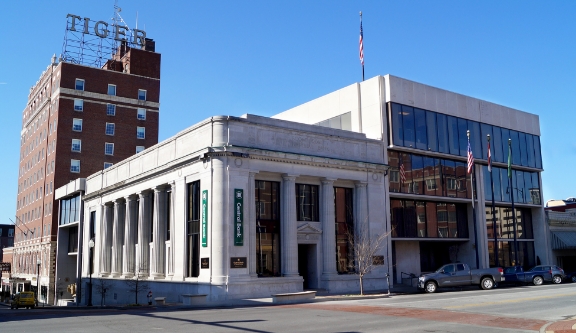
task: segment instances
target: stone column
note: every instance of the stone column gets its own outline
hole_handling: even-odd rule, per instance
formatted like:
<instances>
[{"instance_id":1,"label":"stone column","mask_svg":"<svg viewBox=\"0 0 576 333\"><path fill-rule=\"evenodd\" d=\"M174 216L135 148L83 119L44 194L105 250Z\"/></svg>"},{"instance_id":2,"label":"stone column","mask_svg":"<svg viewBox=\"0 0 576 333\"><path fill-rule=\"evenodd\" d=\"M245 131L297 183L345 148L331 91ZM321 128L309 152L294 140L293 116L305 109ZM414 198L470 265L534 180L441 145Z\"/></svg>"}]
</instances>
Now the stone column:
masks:
<instances>
[{"instance_id":1,"label":"stone column","mask_svg":"<svg viewBox=\"0 0 576 333\"><path fill-rule=\"evenodd\" d=\"M100 272L101 276L106 276L110 274L111 270L111 253L112 241L113 207L111 203L104 204L102 223L101 227L102 237L101 247L100 268Z\"/></svg>"},{"instance_id":2,"label":"stone column","mask_svg":"<svg viewBox=\"0 0 576 333\"><path fill-rule=\"evenodd\" d=\"M175 208L176 190L176 185L174 181L170 183L171 191L168 195L171 195L170 206L166 208L170 210L170 220L166 222L170 224L170 254L167 259L169 264L168 265L169 269L168 273L169 277L174 275L174 270L175 258L174 254L175 242L175 211L174 206Z\"/></svg>"},{"instance_id":3,"label":"stone column","mask_svg":"<svg viewBox=\"0 0 576 333\"><path fill-rule=\"evenodd\" d=\"M165 188L162 186L154 188L154 201L155 199L153 217L153 250L154 254L153 258L151 276L159 279L165 277L164 269L165 257L165 253L167 213L166 197L167 193Z\"/></svg>"},{"instance_id":4,"label":"stone column","mask_svg":"<svg viewBox=\"0 0 576 333\"><path fill-rule=\"evenodd\" d=\"M281 251L282 255L282 275L288 277L294 277L299 276L298 269L298 254L297 231L296 199L295 182L296 176L285 174L282 176L283 180L282 202L281 213L282 218L281 222L282 230L282 247Z\"/></svg>"},{"instance_id":5,"label":"stone column","mask_svg":"<svg viewBox=\"0 0 576 333\"><path fill-rule=\"evenodd\" d=\"M249 240L248 244L249 248L249 256L248 261L249 275L252 277L257 277L257 268L256 261L257 263L256 252L256 239L257 235L256 230L257 226L256 221L256 213L255 190L255 172L249 172L248 188L248 194L246 203L248 204L248 220L249 222L247 226L248 230L248 236Z\"/></svg>"},{"instance_id":6,"label":"stone column","mask_svg":"<svg viewBox=\"0 0 576 333\"><path fill-rule=\"evenodd\" d=\"M357 233L361 232L365 232L369 234L368 214L367 191L367 183L359 181L355 183L355 202L354 206L355 214L354 229Z\"/></svg>"},{"instance_id":7,"label":"stone column","mask_svg":"<svg viewBox=\"0 0 576 333\"><path fill-rule=\"evenodd\" d=\"M336 258L336 238L335 209L334 186L333 188L334 179L328 179L326 178L322 180L322 198L320 202L321 211L322 233L323 255L323 270L322 275L325 277L337 275Z\"/></svg>"},{"instance_id":8,"label":"stone column","mask_svg":"<svg viewBox=\"0 0 576 333\"><path fill-rule=\"evenodd\" d=\"M123 262L122 254L123 250L124 230L124 217L125 209L123 199L117 199L114 203L113 233L112 244L113 242L112 253L112 277L119 277L122 273L122 260Z\"/></svg>"},{"instance_id":9,"label":"stone column","mask_svg":"<svg viewBox=\"0 0 576 333\"><path fill-rule=\"evenodd\" d=\"M138 230L138 259L139 267L135 267L135 274L138 274L143 277L147 276L150 268L149 257L150 229L150 196L148 191L143 191L138 194L139 198Z\"/></svg>"},{"instance_id":10,"label":"stone column","mask_svg":"<svg viewBox=\"0 0 576 333\"><path fill-rule=\"evenodd\" d=\"M135 194L125 197L126 205L124 238L123 271L123 275L128 278L134 276L135 268L135 246L137 235L137 218L138 214L137 209L137 203Z\"/></svg>"},{"instance_id":11,"label":"stone column","mask_svg":"<svg viewBox=\"0 0 576 333\"><path fill-rule=\"evenodd\" d=\"M228 186L226 174L227 173L226 164L227 166L226 156L213 156L211 160L213 172L212 189L212 193L209 192L208 203L209 203L208 212L208 245L212 250L210 264L212 268L212 285L222 285L226 284L229 264L228 247L228 242L231 237L228 226L231 222L232 217L228 214L230 205L229 201L231 197L228 191Z\"/></svg>"}]
</instances>

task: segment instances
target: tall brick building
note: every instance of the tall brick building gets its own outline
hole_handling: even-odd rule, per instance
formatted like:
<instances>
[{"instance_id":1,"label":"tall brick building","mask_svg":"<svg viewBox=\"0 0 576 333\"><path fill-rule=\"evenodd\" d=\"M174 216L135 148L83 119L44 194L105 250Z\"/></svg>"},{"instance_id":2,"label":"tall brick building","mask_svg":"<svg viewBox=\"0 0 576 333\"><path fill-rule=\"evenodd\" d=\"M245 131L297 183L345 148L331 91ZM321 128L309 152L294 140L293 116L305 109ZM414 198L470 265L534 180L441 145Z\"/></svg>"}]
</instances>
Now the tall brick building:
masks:
<instances>
[{"instance_id":1,"label":"tall brick building","mask_svg":"<svg viewBox=\"0 0 576 333\"><path fill-rule=\"evenodd\" d=\"M54 190L77 178L88 176L158 143L160 80L160 54L155 52L154 41L146 39L147 45L140 49L128 47L124 42L101 68L86 66L64 61L57 61L55 56L30 91L25 109L22 113L21 148L19 166L16 222L17 226L14 242L12 277L29 279L31 288L35 290L38 262L40 263L40 285L49 298L44 300L52 304L57 285L66 281L54 281L57 230L59 226L70 228L67 234L73 237L78 235L78 221L68 216L59 219L57 202L54 198ZM77 248L69 248L69 255L76 255Z\"/></svg>"}]
</instances>

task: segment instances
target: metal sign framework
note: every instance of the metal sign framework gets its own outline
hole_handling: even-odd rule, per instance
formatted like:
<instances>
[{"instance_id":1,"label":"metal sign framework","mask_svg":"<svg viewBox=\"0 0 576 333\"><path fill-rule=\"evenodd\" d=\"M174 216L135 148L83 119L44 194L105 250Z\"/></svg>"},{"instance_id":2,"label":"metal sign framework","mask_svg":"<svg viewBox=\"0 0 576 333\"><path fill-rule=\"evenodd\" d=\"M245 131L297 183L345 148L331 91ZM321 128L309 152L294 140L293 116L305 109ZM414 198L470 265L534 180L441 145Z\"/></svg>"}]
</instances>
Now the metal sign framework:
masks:
<instances>
[{"instance_id":1,"label":"metal sign framework","mask_svg":"<svg viewBox=\"0 0 576 333\"><path fill-rule=\"evenodd\" d=\"M100 68L118 52L118 46L127 47L139 47L143 45L146 35L144 31L136 29L130 29L120 15L121 8L115 5L115 12L110 24L103 21L93 21L86 17L82 18L76 15L68 14L61 57L62 61L96 67Z\"/></svg>"}]
</instances>

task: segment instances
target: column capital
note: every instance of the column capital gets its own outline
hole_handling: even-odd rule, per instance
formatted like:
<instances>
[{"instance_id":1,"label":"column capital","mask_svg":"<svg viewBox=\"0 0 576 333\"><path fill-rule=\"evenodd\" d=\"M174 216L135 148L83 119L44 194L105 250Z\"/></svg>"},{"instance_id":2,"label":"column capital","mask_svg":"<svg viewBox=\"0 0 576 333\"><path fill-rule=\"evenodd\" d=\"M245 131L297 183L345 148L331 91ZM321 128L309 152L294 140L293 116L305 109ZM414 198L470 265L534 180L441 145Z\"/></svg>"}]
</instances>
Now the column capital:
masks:
<instances>
[{"instance_id":1,"label":"column capital","mask_svg":"<svg viewBox=\"0 0 576 333\"><path fill-rule=\"evenodd\" d=\"M166 192L168 185L166 184L161 184L163 185L159 185L153 188L154 193L165 192Z\"/></svg>"},{"instance_id":2,"label":"column capital","mask_svg":"<svg viewBox=\"0 0 576 333\"><path fill-rule=\"evenodd\" d=\"M338 179L330 178L322 178L321 181L323 185L331 185Z\"/></svg>"},{"instance_id":3,"label":"column capital","mask_svg":"<svg viewBox=\"0 0 576 333\"><path fill-rule=\"evenodd\" d=\"M113 202L115 206L117 206L123 204L125 199L122 197L115 199Z\"/></svg>"},{"instance_id":4,"label":"column capital","mask_svg":"<svg viewBox=\"0 0 576 333\"><path fill-rule=\"evenodd\" d=\"M108 206L113 206L114 204L114 202L112 201L108 201L110 202L106 202L101 205L105 207Z\"/></svg>"},{"instance_id":5,"label":"column capital","mask_svg":"<svg viewBox=\"0 0 576 333\"><path fill-rule=\"evenodd\" d=\"M356 188L359 188L366 187L368 183L365 181L355 181L354 183Z\"/></svg>"},{"instance_id":6,"label":"column capital","mask_svg":"<svg viewBox=\"0 0 576 333\"><path fill-rule=\"evenodd\" d=\"M295 179L300 175L286 174L282 174L282 177L284 181L295 181Z\"/></svg>"},{"instance_id":7,"label":"column capital","mask_svg":"<svg viewBox=\"0 0 576 333\"><path fill-rule=\"evenodd\" d=\"M137 200L138 196L137 194L131 194L126 196L125 195L124 200L127 202Z\"/></svg>"}]
</instances>

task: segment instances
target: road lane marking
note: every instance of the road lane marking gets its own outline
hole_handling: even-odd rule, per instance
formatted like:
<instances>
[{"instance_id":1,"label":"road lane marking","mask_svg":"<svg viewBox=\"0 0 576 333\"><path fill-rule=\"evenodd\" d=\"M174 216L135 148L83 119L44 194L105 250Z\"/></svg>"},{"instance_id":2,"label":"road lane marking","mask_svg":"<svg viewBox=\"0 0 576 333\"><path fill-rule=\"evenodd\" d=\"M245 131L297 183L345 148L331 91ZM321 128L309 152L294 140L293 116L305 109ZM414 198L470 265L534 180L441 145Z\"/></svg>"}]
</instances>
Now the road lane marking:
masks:
<instances>
[{"instance_id":1,"label":"road lane marking","mask_svg":"<svg viewBox=\"0 0 576 333\"><path fill-rule=\"evenodd\" d=\"M490 302L478 303L473 303L456 306L442 307L448 309L459 309L473 307L478 307L491 305L502 304L515 303L527 301L546 299L556 298L568 296L572 296L576 295L576 293L568 293L570 294L565 294L545 296L531 297L508 300Z\"/></svg>"}]
</instances>

